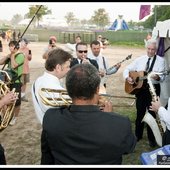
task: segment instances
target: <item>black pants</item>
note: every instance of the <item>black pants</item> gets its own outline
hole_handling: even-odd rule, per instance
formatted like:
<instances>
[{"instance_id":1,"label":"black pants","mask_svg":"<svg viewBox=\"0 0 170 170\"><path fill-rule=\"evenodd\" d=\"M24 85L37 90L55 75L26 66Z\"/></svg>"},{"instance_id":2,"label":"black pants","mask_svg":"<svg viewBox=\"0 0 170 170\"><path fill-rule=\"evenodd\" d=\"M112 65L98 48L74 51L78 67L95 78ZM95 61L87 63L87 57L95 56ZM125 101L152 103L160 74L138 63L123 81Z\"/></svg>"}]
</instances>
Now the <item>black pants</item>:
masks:
<instances>
[{"instance_id":1,"label":"black pants","mask_svg":"<svg viewBox=\"0 0 170 170\"><path fill-rule=\"evenodd\" d=\"M151 94L149 90L149 86L145 88L140 90L136 95L136 103L137 115L135 123L135 134L137 138L138 139L142 139L143 135L144 127L144 122L142 122L142 120L146 112L146 110L148 110L151 115L155 118L156 116L154 112L150 111L149 111L149 107L151 104L152 98ZM155 138L151 129L147 124L147 136L149 141L154 142L155 142ZM160 96L160 85L156 83L155 88L157 96Z\"/></svg>"},{"instance_id":2,"label":"black pants","mask_svg":"<svg viewBox=\"0 0 170 170\"><path fill-rule=\"evenodd\" d=\"M4 151L4 149L0 143L0 165L6 165L6 161Z\"/></svg>"},{"instance_id":3,"label":"black pants","mask_svg":"<svg viewBox=\"0 0 170 170\"><path fill-rule=\"evenodd\" d=\"M170 144L170 132L166 127L166 130L164 134L163 135L162 142L162 146Z\"/></svg>"}]
</instances>

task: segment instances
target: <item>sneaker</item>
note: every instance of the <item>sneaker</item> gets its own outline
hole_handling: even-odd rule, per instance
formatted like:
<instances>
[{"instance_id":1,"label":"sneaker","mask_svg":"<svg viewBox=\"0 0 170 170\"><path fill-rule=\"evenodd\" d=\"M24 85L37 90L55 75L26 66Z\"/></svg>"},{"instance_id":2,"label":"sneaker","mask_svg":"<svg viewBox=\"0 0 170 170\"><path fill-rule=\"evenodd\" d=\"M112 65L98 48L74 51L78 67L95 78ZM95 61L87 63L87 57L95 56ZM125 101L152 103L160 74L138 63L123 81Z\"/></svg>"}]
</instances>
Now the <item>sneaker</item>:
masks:
<instances>
[{"instance_id":1,"label":"sneaker","mask_svg":"<svg viewBox=\"0 0 170 170\"><path fill-rule=\"evenodd\" d=\"M24 96L20 99L23 101L28 102L28 99Z\"/></svg>"},{"instance_id":2,"label":"sneaker","mask_svg":"<svg viewBox=\"0 0 170 170\"><path fill-rule=\"evenodd\" d=\"M9 125L13 126L16 122L16 117L12 118L12 119L9 124Z\"/></svg>"}]
</instances>

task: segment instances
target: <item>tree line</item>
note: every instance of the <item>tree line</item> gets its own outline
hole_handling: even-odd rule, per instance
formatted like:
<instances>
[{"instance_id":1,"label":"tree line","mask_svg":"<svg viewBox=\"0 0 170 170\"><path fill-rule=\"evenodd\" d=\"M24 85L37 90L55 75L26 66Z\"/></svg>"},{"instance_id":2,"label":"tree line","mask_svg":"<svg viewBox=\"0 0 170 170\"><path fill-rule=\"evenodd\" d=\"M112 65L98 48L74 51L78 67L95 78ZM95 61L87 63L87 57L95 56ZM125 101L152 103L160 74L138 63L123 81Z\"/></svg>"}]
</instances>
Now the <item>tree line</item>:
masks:
<instances>
[{"instance_id":1,"label":"tree line","mask_svg":"<svg viewBox=\"0 0 170 170\"><path fill-rule=\"evenodd\" d=\"M103 28L107 25L110 25L110 20L109 15L104 8L99 8L99 9L94 11L94 13L89 20L86 19L80 20L75 16L73 12L70 12L66 13L65 17L67 24L71 26L73 25L82 24L80 25L90 24L94 24L98 26L99 28ZM163 21L169 19L170 19L170 5L155 5L153 9L152 8L152 13L153 13L148 19L143 22L133 22L132 20L128 22L129 27L139 26L141 25L145 27L143 28L148 28L153 29L153 28L156 24L157 21ZM52 12L47 6L43 5L38 13L36 17L36 21L39 23L43 16L48 14L52 14ZM39 7L39 5L30 5L29 10L30 11L26 14L25 14L24 18L32 18ZM17 15L14 15L11 21L13 25L17 25L22 19L22 16L19 14L15 14Z\"/></svg>"}]
</instances>

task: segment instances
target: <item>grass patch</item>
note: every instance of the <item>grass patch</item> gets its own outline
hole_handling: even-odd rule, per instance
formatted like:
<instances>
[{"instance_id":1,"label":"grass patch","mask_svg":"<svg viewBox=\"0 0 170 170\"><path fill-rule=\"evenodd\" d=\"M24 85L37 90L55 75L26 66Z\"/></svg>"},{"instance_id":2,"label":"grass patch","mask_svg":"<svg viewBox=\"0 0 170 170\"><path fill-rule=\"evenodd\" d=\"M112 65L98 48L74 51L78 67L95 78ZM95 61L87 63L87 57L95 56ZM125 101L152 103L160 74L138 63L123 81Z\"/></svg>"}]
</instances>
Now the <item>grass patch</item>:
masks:
<instances>
[{"instance_id":1,"label":"grass patch","mask_svg":"<svg viewBox=\"0 0 170 170\"><path fill-rule=\"evenodd\" d=\"M145 126L143 135L143 139L138 142L137 143L134 152L126 155L123 155L123 160L122 165L142 165L141 163L141 159L140 157L143 152L149 152L157 149L160 147L156 146L155 148L151 148L149 145L146 130L146 124ZM126 102L126 100L122 100L122 101L121 105L125 105L127 107L114 107L114 112L115 112L121 115L128 116L130 119L132 127L132 131L135 132L135 128L136 112L135 103L133 106L129 106L129 103ZM130 103L132 102L131 100Z\"/></svg>"},{"instance_id":2,"label":"grass patch","mask_svg":"<svg viewBox=\"0 0 170 170\"><path fill-rule=\"evenodd\" d=\"M113 42L109 45L123 46L124 47L125 46L126 47L130 47L143 48L144 47L144 43L142 42L130 42L132 41L126 42L128 41L124 42L120 41L122 42Z\"/></svg>"}]
</instances>

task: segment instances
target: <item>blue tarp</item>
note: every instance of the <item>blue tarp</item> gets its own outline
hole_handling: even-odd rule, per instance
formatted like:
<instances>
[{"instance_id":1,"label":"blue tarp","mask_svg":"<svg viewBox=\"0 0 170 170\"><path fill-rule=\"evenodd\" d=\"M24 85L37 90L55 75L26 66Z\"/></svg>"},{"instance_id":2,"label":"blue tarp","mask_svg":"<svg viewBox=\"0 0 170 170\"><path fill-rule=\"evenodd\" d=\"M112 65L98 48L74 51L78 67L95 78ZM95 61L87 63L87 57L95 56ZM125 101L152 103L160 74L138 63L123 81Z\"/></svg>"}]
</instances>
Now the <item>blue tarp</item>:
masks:
<instances>
[{"instance_id":1,"label":"blue tarp","mask_svg":"<svg viewBox=\"0 0 170 170\"><path fill-rule=\"evenodd\" d=\"M110 26L109 30L129 30L128 26L125 21L126 20L121 20L121 26L122 27L118 28L118 22L119 22L117 18L113 23L111 27Z\"/></svg>"}]
</instances>

